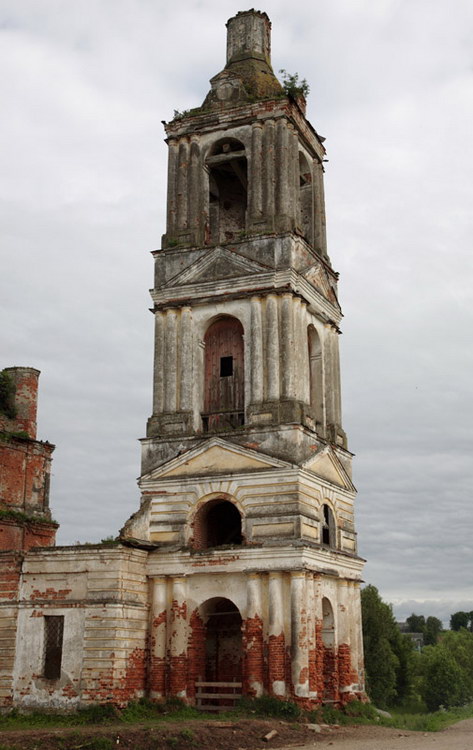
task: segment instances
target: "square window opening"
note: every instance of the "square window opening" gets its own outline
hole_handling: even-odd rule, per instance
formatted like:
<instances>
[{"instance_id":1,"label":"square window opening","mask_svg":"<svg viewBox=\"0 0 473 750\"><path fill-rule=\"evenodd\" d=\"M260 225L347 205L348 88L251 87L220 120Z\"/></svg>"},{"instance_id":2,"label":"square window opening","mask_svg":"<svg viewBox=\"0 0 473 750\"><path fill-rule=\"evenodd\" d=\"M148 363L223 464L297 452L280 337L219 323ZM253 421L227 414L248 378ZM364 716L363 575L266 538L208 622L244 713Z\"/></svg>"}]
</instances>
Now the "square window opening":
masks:
<instances>
[{"instance_id":1,"label":"square window opening","mask_svg":"<svg viewBox=\"0 0 473 750\"><path fill-rule=\"evenodd\" d=\"M233 356L220 357L220 377L228 377L233 375Z\"/></svg>"}]
</instances>

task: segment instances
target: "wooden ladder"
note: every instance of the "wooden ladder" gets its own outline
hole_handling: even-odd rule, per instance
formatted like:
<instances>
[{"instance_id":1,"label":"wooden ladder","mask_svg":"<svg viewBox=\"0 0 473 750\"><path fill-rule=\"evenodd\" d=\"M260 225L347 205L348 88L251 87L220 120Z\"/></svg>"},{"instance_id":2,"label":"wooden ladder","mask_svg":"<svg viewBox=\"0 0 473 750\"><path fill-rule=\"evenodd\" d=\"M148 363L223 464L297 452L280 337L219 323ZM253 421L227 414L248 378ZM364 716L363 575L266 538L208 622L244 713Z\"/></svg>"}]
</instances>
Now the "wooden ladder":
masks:
<instances>
[{"instance_id":1,"label":"wooden ladder","mask_svg":"<svg viewBox=\"0 0 473 750\"><path fill-rule=\"evenodd\" d=\"M242 682L214 682L200 681L195 683L196 693L196 709L203 711L228 711L235 707L236 702L241 699L242 693Z\"/></svg>"}]
</instances>

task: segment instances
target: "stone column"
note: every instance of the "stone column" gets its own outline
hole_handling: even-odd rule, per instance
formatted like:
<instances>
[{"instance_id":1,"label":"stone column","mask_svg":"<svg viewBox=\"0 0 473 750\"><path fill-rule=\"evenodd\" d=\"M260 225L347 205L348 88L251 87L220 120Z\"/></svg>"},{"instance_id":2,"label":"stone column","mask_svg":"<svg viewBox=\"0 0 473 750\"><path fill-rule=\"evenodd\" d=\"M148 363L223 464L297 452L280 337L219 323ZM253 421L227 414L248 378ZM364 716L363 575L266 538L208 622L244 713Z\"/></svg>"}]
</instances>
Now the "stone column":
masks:
<instances>
[{"instance_id":1,"label":"stone column","mask_svg":"<svg viewBox=\"0 0 473 750\"><path fill-rule=\"evenodd\" d=\"M278 310L278 299L276 295L270 294L266 300L266 347L265 345L266 355L267 391L267 400L272 401L278 401L280 397L280 364L279 341Z\"/></svg>"},{"instance_id":2,"label":"stone column","mask_svg":"<svg viewBox=\"0 0 473 750\"><path fill-rule=\"evenodd\" d=\"M150 635L150 655L149 688L151 699L160 699L165 697L166 650L167 628L167 608L166 585L166 578L160 577L152 579L152 605Z\"/></svg>"},{"instance_id":3,"label":"stone column","mask_svg":"<svg viewBox=\"0 0 473 750\"><path fill-rule=\"evenodd\" d=\"M174 236L176 229L176 202L177 180L178 145L176 139L170 139L168 142L168 173L167 196L167 235Z\"/></svg>"},{"instance_id":4,"label":"stone column","mask_svg":"<svg viewBox=\"0 0 473 750\"><path fill-rule=\"evenodd\" d=\"M292 124L288 124L289 137L288 141L289 157L289 186L291 202L291 209L290 214L294 222L294 226L300 226L300 202L299 157L299 148L298 135Z\"/></svg>"},{"instance_id":5,"label":"stone column","mask_svg":"<svg viewBox=\"0 0 473 750\"><path fill-rule=\"evenodd\" d=\"M285 645L284 622L283 580L281 572L269 572L269 630L268 657L269 691L274 695L280 697L285 697L286 693L285 672Z\"/></svg>"},{"instance_id":6,"label":"stone column","mask_svg":"<svg viewBox=\"0 0 473 750\"><path fill-rule=\"evenodd\" d=\"M275 213L275 127L274 120L269 119L265 121L264 132L264 146L263 150L264 158L263 183L264 211L267 221L271 221Z\"/></svg>"},{"instance_id":7,"label":"stone column","mask_svg":"<svg viewBox=\"0 0 473 750\"><path fill-rule=\"evenodd\" d=\"M308 657L309 667L309 696L314 699L322 697L319 694L319 687L317 670L318 666L317 662L316 639L316 603L315 596L314 575L309 572L306 577L307 626Z\"/></svg>"},{"instance_id":8,"label":"stone column","mask_svg":"<svg viewBox=\"0 0 473 750\"><path fill-rule=\"evenodd\" d=\"M201 220L201 196L200 171L200 155L199 138L196 134L190 136L190 154L188 203L187 209L188 213L188 227L194 231L193 243L198 244L199 232Z\"/></svg>"},{"instance_id":9,"label":"stone column","mask_svg":"<svg viewBox=\"0 0 473 750\"><path fill-rule=\"evenodd\" d=\"M301 328L300 334L301 336L301 359L302 381L303 385L302 394L302 399L305 403L310 404L310 365L309 356L308 333L308 317L307 312L308 304L303 300L301 300L300 320Z\"/></svg>"},{"instance_id":10,"label":"stone column","mask_svg":"<svg viewBox=\"0 0 473 750\"><path fill-rule=\"evenodd\" d=\"M309 689L308 672L308 665L307 620L306 583L304 571L293 571L291 574L291 644L292 666L292 680L296 697L307 697Z\"/></svg>"},{"instance_id":11,"label":"stone column","mask_svg":"<svg viewBox=\"0 0 473 750\"><path fill-rule=\"evenodd\" d=\"M262 218L262 142L263 130L261 122L255 122L252 127L251 160L250 204L250 222L260 222Z\"/></svg>"},{"instance_id":12,"label":"stone column","mask_svg":"<svg viewBox=\"0 0 473 750\"><path fill-rule=\"evenodd\" d=\"M262 320L261 299L258 297L251 297L251 329L250 333L251 387L251 403L261 403L263 399L263 349Z\"/></svg>"},{"instance_id":13,"label":"stone column","mask_svg":"<svg viewBox=\"0 0 473 750\"><path fill-rule=\"evenodd\" d=\"M164 412L176 412L177 376L177 309L168 309L166 313L165 353L164 374Z\"/></svg>"},{"instance_id":14,"label":"stone column","mask_svg":"<svg viewBox=\"0 0 473 750\"><path fill-rule=\"evenodd\" d=\"M264 671L262 606L261 583L261 574L255 573L249 573L247 583L247 615L245 625L245 654L244 687L246 694L255 697L261 696L263 692L263 679Z\"/></svg>"},{"instance_id":15,"label":"stone column","mask_svg":"<svg viewBox=\"0 0 473 750\"><path fill-rule=\"evenodd\" d=\"M276 214L282 216L287 216L289 213L290 197L289 190L289 177L288 131L285 119L282 118L277 121L276 132L276 160L277 170L276 193Z\"/></svg>"},{"instance_id":16,"label":"stone column","mask_svg":"<svg viewBox=\"0 0 473 750\"><path fill-rule=\"evenodd\" d=\"M293 297L293 311L294 333L294 353L293 351L295 370L294 388L295 396L298 400L302 400L302 396L304 387L302 366L301 325L301 299L298 297Z\"/></svg>"},{"instance_id":17,"label":"stone column","mask_svg":"<svg viewBox=\"0 0 473 750\"><path fill-rule=\"evenodd\" d=\"M282 397L286 399L294 398L294 349L293 351L294 340L293 296L289 293L282 295L281 306L281 360L283 364L282 371Z\"/></svg>"},{"instance_id":18,"label":"stone column","mask_svg":"<svg viewBox=\"0 0 473 750\"><path fill-rule=\"evenodd\" d=\"M164 368L165 346L164 330L165 320L162 312L156 310L155 315L155 342L154 365L153 409L153 414L156 415L162 413L164 409Z\"/></svg>"},{"instance_id":19,"label":"stone column","mask_svg":"<svg viewBox=\"0 0 473 750\"><path fill-rule=\"evenodd\" d=\"M186 138L182 138L179 144L177 182L177 230L180 231L186 230L188 226L187 205L188 178L189 164L189 144Z\"/></svg>"},{"instance_id":20,"label":"stone column","mask_svg":"<svg viewBox=\"0 0 473 750\"><path fill-rule=\"evenodd\" d=\"M183 698L186 697L187 689L187 606L186 602L187 594L186 577L175 577L172 582L172 600L170 616L169 639L170 667L170 695Z\"/></svg>"},{"instance_id":21,"label":"stone column","mask_svg":"<svg viewBox=\"0 0 473 750\"><path fill-rule=\"evenodd\" d=\"M323 181L323 165L314 161L314 183L313 187L314 193L313 199L314 205L314 248L324 256L327 255L326 237L325 214L324 184Z\"/></svg>"},{"instance_id":22,"label":"stone column","mask_svg":"<svg viewBox=\"0 0 473 750\"><path fill-rule=\"evenodd\" d=\"M190 411L192 407L193 373L193 352L192 329L192 311L190 307L183 307L181 310L180 343L180 411Z\"/></svg>"}]
</instances>

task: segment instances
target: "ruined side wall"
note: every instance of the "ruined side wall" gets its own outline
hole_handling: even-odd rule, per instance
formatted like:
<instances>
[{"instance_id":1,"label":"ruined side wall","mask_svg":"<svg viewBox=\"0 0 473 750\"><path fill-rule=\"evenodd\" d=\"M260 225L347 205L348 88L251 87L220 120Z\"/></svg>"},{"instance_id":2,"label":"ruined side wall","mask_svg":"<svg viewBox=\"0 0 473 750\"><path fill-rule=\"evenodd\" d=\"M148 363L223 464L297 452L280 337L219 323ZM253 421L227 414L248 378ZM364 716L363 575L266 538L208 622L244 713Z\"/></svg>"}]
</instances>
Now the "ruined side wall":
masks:
<instances>
[{"instance_id":1,"label":"ruined side wall","mask_svg":"<svg viewBox=\"0 0 473 750\"><path fill-rule=\"evenodd\" d=\"M0 651L1 655L0 664L0 708L10 708L13 702L12 685L15 657L15 649L17 630L17 619L18 611L17 602L23 555L13 552L0 552Z\"/></svg>"},{"instance_id":2,"label":"ruined side wall","mask_svg":"<svg viewBox=\"0 0 473 750\"><path fill-rule=\"evenodd\" d=\"M146 553L122 547L113 548L99 547L95 548L72 547L30 552L25 558L17 605L18 621L17 653L13 679L13 701L16 706L67 709L91 703L111 702L120 705L144 695L146 679L147 627L148 616L145 568ZM44 655L45 621L47 615L64 616L64 636L60 677L56 681L44 678Z\"/></svg>"}]
</instances>

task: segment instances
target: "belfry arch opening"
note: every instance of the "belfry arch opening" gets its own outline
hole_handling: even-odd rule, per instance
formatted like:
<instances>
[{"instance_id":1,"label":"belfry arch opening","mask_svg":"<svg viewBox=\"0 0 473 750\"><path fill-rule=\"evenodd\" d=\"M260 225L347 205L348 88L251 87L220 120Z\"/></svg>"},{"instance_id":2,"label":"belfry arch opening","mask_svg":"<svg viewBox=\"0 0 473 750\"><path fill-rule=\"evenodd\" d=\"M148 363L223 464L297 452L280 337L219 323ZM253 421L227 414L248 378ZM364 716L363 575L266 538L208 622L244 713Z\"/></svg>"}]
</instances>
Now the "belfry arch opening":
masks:
<instances>
[{"instance_id":1,"label":"belfry arch opening","mask_svg":"<svg viewBox=\"0 0 473 750\"><path fill-rule=\"evenodd\" d=\"M323 432L324 426L324 403L323 382L322 351L320 338L314 326L309 324L308 331L309 380L310 400L311 413L317 428Z\"/></svg>"},{"instance_id":2,"label":"belfry arch opening","mask_svg":"<svg viewBox=\"0 0 473 750\"><path fill-rule=\"evenodd\" d=\"M244 350L243 327L238 319L228 316L215 320L208 328L204 338L205 352L204 381L204 400L202 418L202 424L204 432L222 430L237 427L244 424Z\"/></svg>"},{"instance_id":3,"label":"belfry arch opening","mask_svg":"<svg viewBox=\"0 0 473 750\"><path fill-rule=\"evenodd\" d=\"M321 514L321 541L323 545L333 548L336 546L336 533L335 520L333 512L329 505L325 503L322 505Z\"/></svg>"},{"instance_id":4,"label":"belfry arch opening","mask_svg":"<svg viewBox=\"0 0 473 750\"><path fill-rule=\"evenodd\" d=\"M206 601L199 609L201 618L205 625L205 680L212 682L240 682L242 677L242 618L236 605L229 599L222 597L216 597Z\"/></svg>"},{"instance_id":5,"label":"belfry arch opening","mask_svg":"<svg viewBox=\"0 0 473 750\"><path fill-rule=\"evenodd\" d=\"M194 521L194 547L199 550L227 545L241 545L243 541L241 516L235 505L230 501L222 497L206 502L197 512Z\"/></svg>"},{"instance_id":6,"label":"belfry arch opening","mask_svg":"<svg viewBox=\"0 0 473 750\"><path fill-rule=\"evenodd\" d=\"M215 143L206 161L209 177L209 221L208 244L218 244L237 240L246 229L247 195L248 191L247 162L244 145L235 138L226 138Z\"/></svg>"}]
</instances>

